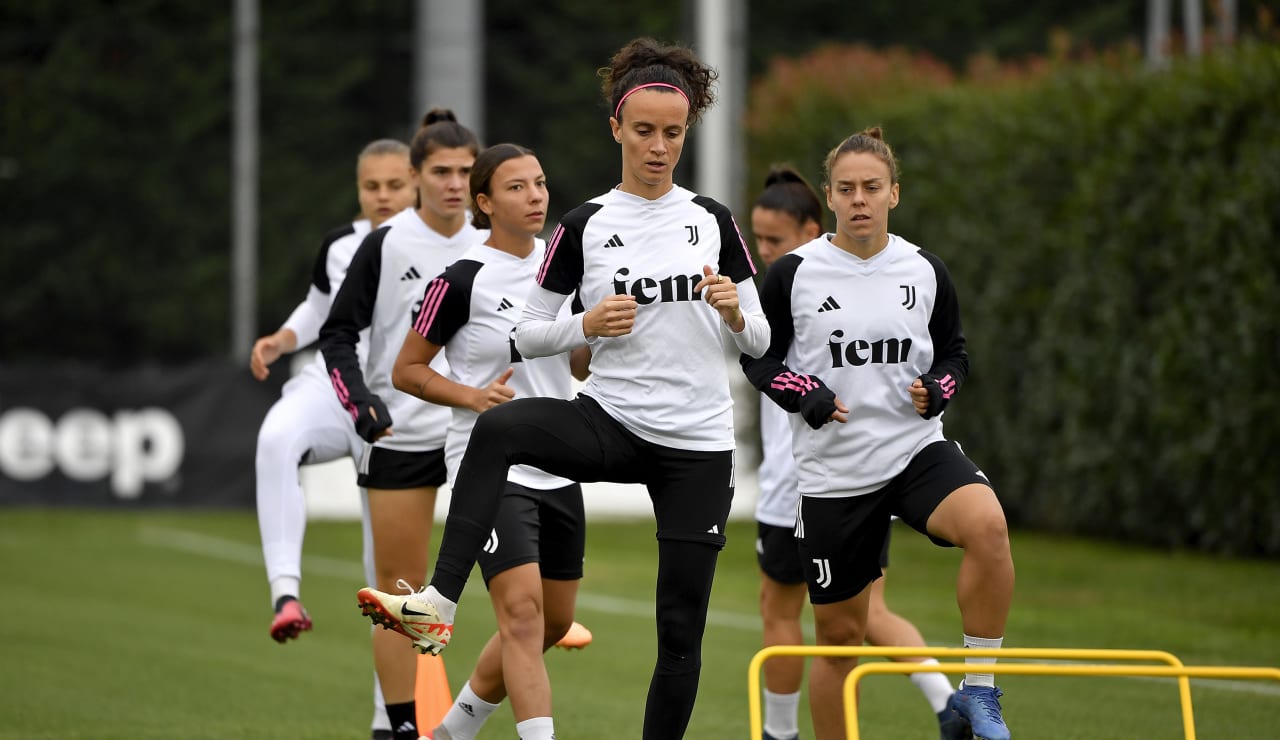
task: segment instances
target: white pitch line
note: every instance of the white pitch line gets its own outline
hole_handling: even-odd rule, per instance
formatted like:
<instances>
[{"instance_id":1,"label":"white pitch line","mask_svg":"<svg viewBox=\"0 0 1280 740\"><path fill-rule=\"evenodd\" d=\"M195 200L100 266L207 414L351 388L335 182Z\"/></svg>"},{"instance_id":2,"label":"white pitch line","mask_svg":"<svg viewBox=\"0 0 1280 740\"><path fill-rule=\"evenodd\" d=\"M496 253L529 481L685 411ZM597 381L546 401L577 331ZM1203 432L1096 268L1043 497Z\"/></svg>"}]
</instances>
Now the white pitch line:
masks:
<instances>
[{"instance_id":1,"label":"white pitch line","mask_svg":"<svg viewBox=\"0 0 1280 740\"><path fill-rule=\"evenodd\" d=\"M139 529L139 539L144 544L237 564L261 568L264 563L260 547L192 531L162 527L144 527ZM635 617L652 621L655 610L654 602L643 601L579 592L577 600L577 607L600 613ZM364 582L363 568L357 563L324 556L303 555L303 569L305 575L326 577L347 581ZM760 629L758 617L729 612L711 610L708 614L708 625L752 631Z\"/></svg>"},{"instance_id":2,"label":"white pitch line","mask_svg":"<svg viewBox=\"0 0 1280 740\"><path fill-rule=\"evenodd\" d=\"M170 549L242 565L263 567L262 548L227 539L191 531L159 527L141 527L139 531L139 539L143 544ZM308 573L337 579L364 581L363 568L357 563L328 557L311 555L303 557L303 564Z\"/></svg>"},{"instance_id":3,"label":"white pitch line","mask_svg":"<svg viewBox=\"0 0 1280 740\"><path fill-rule=\"evenodd\" d=\"M192 531L163 527L141 527L138 538L143 544L256 568L263 567L262 552L258 546ZM578 608L599 613L653 620L655 607L653 602L579 592L577 599ZM306 574L364 583L363 568L357 563L324 556L303 556L303 567ZM1215 689L1273 697L1280 696L1280 686L1270 682L1214 679L1191 679L1196 689ZM710 609L707 620L709 626L757 632L761 628L758 616ZM1146 677L1128 677L1133 679L1147 681L1172 682L1172 678ZM812 639L812 627L805 623L806 638Z\"/></svg>"}]
</instances>

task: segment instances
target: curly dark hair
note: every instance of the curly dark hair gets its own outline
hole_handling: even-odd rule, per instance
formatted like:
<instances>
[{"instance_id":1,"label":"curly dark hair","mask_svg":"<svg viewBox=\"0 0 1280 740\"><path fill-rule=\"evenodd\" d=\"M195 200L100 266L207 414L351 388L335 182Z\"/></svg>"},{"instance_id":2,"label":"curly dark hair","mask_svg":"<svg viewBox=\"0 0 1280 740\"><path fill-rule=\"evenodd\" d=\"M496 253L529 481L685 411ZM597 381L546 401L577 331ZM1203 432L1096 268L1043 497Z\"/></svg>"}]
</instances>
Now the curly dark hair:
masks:
<instances>
[{"instance_id":1,"label":"curly dark hair","mask_svg":"<svg viewBox=\"0 0 1280 740\"><path fill-rule=\"evenodd\" d=\"M598 74L602 79L602 91L610 112L621 114L618 107L624 96L638 86L653 83L661 83L675 86L685 94L689 103L688 125L698 123L702 115L715 101L714 84L719 74L715 69L703 63L692 50L686 47L665 44L648 37L633 40L617 51L608 65L599 69Z\"/></svg>"}]
</instances>

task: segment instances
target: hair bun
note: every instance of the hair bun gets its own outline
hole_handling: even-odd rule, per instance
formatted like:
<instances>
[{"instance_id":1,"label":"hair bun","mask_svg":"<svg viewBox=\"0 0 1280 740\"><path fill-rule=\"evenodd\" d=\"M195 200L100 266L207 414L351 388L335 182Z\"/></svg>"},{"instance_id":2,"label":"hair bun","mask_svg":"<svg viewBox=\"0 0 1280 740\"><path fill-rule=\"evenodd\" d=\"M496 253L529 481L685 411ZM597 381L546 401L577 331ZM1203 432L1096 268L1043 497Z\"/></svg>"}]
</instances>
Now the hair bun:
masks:
<instances>
[{"instance_id":1,"label":"hair bun","mask_svg":"<svg viewBox=\"0 0 1280 740\"><path fill-rule=\"evenodd\" d=\"M804 179L792 166L784 164L782 165L775 165L771 167L765 179L764 184L766 188L776 184L797 183L804 184L807 188L808 184Z\"/></svg>"},{"instance_id":2,"label":"hair bun","mask_svg":"<svg viewBox=\"0 0 1280 740\"><path fill-rule=\"evenodd\" d=\"M457 122L457 117L451 109L438 107L430 110L425 114L422 120L422 128L437 122L444 121L448 121Z\"/></svg>"}]
</instances>

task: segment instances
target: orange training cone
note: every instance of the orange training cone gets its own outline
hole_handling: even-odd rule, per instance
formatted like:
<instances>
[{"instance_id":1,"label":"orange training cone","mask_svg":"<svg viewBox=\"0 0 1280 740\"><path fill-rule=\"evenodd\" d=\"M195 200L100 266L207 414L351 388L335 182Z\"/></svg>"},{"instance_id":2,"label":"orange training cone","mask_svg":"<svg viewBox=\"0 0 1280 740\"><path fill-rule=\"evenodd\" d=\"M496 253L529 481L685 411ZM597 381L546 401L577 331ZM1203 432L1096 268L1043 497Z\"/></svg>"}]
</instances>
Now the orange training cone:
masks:
<instances>
[{"instance_id":1,"label":"orange training cone","mask_svg":"<svg viewBox=\"0 0 1280 740\"><path fill-rule=\"evenodd\" d=\"M419 732L426 737L440 724L453 703L443 659L438 655L420 654L418 658L415 688L415 697L416 715Z\"/></svg>"}]
</instances>

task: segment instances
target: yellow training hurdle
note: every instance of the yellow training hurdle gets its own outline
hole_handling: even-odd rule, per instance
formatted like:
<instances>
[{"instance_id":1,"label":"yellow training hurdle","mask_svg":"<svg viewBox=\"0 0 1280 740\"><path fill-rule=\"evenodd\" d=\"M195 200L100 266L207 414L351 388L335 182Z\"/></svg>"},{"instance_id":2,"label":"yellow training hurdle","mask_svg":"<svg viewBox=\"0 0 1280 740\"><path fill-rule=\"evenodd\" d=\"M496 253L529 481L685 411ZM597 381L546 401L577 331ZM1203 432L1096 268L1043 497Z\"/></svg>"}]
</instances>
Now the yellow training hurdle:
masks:
<instances>
[{"instance_id":1,"label":"yellow training hurdle","mask_svg":"<svg viewBox=\"0 0 1280 740\"><path fill-rule=\"evenodd\" d=\"M1164 651L1140 650L1044 648L1017 648L983 649L926 647L822 646L770 646L757 652L750 663L748 679L750 721L752 738L760 738L763 724L760 702L760 674L763 663L770 658L782 656L811 657L925 657L944 658L991 657L1011 659L1097 661L1142 661L1161 662L1167 665L1108 665L1000 663L981 666L984 672L1018 675L1102 675L1171 677L1177 679L1186 740L1194 740L1195 734L1189 678L1280 679L1280 668L1209 666L1185 666L1176 656ZM968 672L971 667L962 662L925 665L918 663L880 663L860 664L847 676L843 687L847 739L859 739L856 704L856 684L866 674L906 674L926 671L953 674Z\"/></svg>"}]
</instances>

